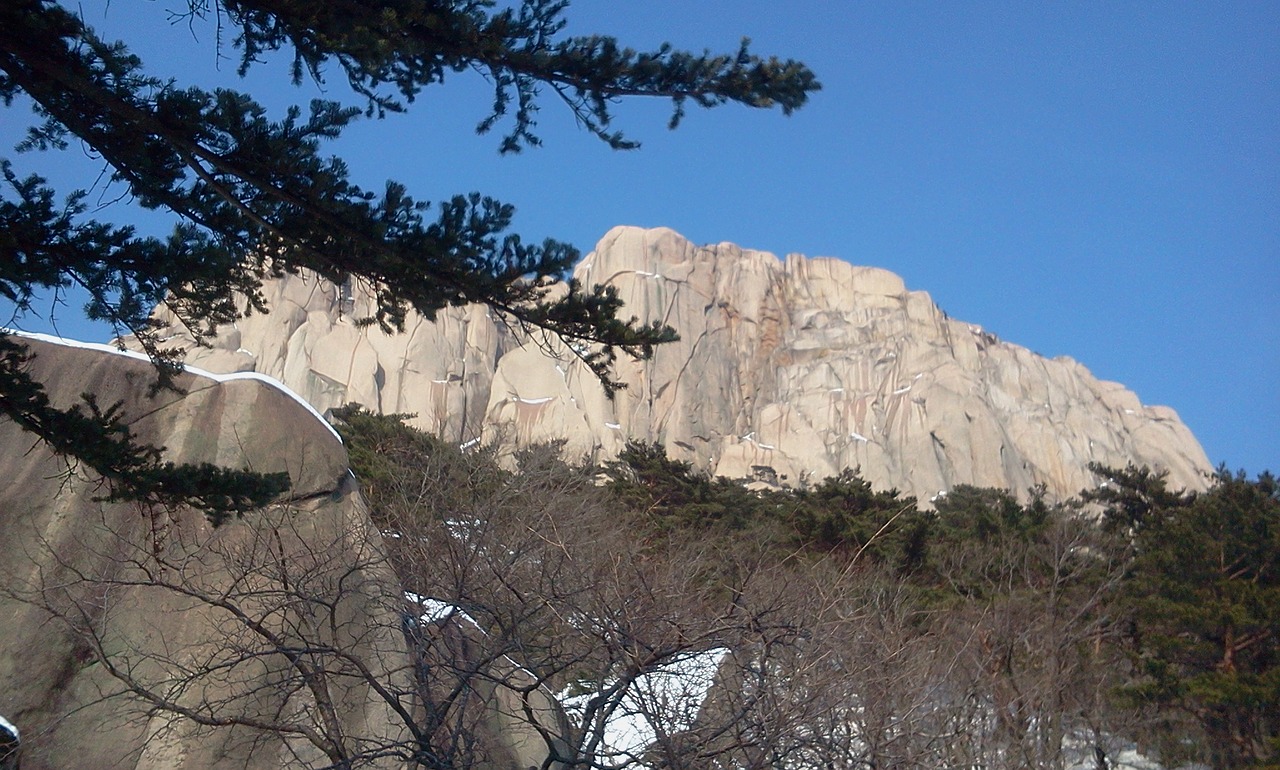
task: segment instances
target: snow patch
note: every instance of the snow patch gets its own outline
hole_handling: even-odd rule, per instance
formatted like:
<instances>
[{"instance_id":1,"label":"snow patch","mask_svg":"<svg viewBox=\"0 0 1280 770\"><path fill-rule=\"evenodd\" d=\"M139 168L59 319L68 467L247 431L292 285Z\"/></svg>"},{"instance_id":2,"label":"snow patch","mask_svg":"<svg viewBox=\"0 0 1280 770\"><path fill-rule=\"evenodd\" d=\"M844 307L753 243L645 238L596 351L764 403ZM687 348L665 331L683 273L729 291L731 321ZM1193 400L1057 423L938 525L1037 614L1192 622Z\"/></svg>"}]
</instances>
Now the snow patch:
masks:
<instances>
[{"instance_id":1,"label":"snow patch","mask_svg":"<svg viewBox=\"0 0 1280 770\"><path fill-rule=\"evenodd\" d=\"M183 365L184 371L195 376L209 379L221 383L242 380L258 381L281 392L298 403L329 431L334 438L342 444L342 439L338 433L311 404L279 381L264 374L256 372L242 372L226 374L213 373L193 366ZM145 353L129 350L122 350L112 345L79 341L45 334L6 329L0 329L1 333L74 348L96 351L151 363L151 359Z\"/></svg>"},{"instance_id":2,"label":"snow patch","mask_svg":"<svg viewBox=\"0 0 1280 770\"><path fill-rule=\"evenodd\" d=\"M20 734L18 729L14 724L7 720L4 716L0 715L0 727L12 734L15 740L20 739Z\"/></svg>"},{"instance_id":3,"label":"snow patch","mask_svg":"<svg viewBox=\"0 0 1280 770\"><path fill-rule=\"evenodd\" d=\"M483 630L477 622L463 610L457 606L443 601L419 595L412 592L405 592L406 600L421 607L423 612L420 617L421 622L429 624L446 621L454 618L458 618L467 622L483 633Z\"/></svg>"},{"instance_id":4,"label":"snow patch","mask_svg":"<svg viewBox=\"0 0 1280 770\"><path fill-rule=\"evenodd\" d=\"M866 443L870 441L866 437L857 432L851 432L849 435L850 438Z\"/></svg>"},{"instance_id":5,"label":"snow patch","mask_svg":"<svg viewBox=\"0 0 1280 770\"><path fill-rule=\"evenodd\" d=\"M516 396L512 396L510 400L529 405L536 405L548 403L554 399L554 397L545 397L529 399Z\"/></svg>"},{"instance_id":6,"label":"snow patch","mask_svg":"<svg viewBox=\"0 0 1280 770\"><path fill-rule=\"evenodd\" d=\"M605 681L593 686L589 692L572 695L566 692L560 694L560 701L580 725L585 717L592 721L583 728L601 737L600 755L611 764L621 764L638 757L662 735L672 735L691 729L728 651L724 647L683 655L638 676L620 693L609 698L618 708L603 707L589 715L586 710L593 698L598 698L616 685L616 681Z\"/></svg>"}]
</instances>

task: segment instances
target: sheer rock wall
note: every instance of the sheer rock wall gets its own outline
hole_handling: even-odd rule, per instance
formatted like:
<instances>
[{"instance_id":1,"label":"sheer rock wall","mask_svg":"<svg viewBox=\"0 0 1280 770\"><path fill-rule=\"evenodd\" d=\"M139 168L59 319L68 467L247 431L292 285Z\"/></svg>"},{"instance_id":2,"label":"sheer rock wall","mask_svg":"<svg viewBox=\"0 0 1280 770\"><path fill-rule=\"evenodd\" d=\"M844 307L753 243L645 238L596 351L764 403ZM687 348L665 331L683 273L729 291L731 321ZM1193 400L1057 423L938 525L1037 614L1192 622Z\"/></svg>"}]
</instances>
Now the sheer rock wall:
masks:
<instances>
[{"instance_id":1,"label":"sheer rock wall","mask_svg":"<svg viewBox=\"0 0 1280 770\"><path fill-rule=\"evenodd\" d=\"M322 410L354 400L379 411L416 413L416 424L464 444L478 440L517 444L565 438L569 451L599 459L615 454L629 437L664 443L670 454L727 477L753 477L769 468L788 485L857 467L876 487L898 487L925 500L960 483L1008 488L1020 493L1039 483L1061 498L1094 484L1087 462L1146 464L1168 470L1175 486L1203 488L1210 465L1199 444L1171 408L1144 405L1120 384L1098 380L1071 358L1047 359L943 313L924 291L909 291L894 273L828 258L778 257L728 244L697 247L671 230L618 227L610 231L574 271L586 284L612 283L641 321L662 320L680 332L680 342L660 347L652 361L621 361L616 374L630 386L612 402L564 344L507 330L482 306L442 311L434 322L415 317L404 335L390 335L352 323L371 309L360 287L336 287L306 276L289 276L266 287L272 311L223 330L213 349L189 351L191 364L220 372L254 370L280 379Z\"/></svg>"}]
</instances>

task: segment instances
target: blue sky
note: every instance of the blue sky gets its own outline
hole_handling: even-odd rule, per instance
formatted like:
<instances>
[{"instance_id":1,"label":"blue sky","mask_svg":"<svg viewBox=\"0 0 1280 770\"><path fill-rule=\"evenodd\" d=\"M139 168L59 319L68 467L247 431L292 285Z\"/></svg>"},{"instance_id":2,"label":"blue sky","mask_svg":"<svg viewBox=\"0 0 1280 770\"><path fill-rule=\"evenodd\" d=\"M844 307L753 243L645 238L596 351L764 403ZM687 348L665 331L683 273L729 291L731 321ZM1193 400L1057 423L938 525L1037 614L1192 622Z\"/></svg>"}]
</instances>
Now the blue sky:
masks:
<instances>
[{"instance_id":1,"label":"blue sky","mask_svg":"<svg viewBox=\"0 0 1280 770\"><path fill-rule=\"evenodd\" d=\"M729 51L748 35L756 52L802 59L816 71L825 88L791 118L734 107L690 112L679 131L666 131L667 108L654 102L618 105L619 126L644 144L637 152L614 152L581 131L551 97L541 103L542 148L516 156L497 156L498 135L475 136L490 99L481 78L465 74L423 94L408 114L359 124L333 146L361 182L377 188L386 177L403 181L421 200L478 190L517 205L516 229L529 238L556 237L588 250L613 225L669 226L698 243L726 241L779 253L833 256L898 272L912 289L926 289L946 312L1048 356L1070 355L1102 378L1124 382L1145 402L1173 406L1204 445L1211 461L1236 468L1280 470L1280 177L1280 3L964 2L860 3L849 0L643 0L576 0L568 11L570 33L606 32L637 48L669 41L680 47ZM116 31L156 71L235 86L233 62L216 67L213 28L169 27L160 3L117 0L109 7L85 0L84 15ZM345 97L339 82L292 89L282 68L262 68L241 86L274 107L319 96ZM18 158L67 186L91 186L98 171L77 147L68 159ZM0 110L0 141L7 149L26 117L15 110ZM66 307L57 314L61 333L94 337ZM123 221L137 216L117 203L106 214ZM28 318L25 327L45 329L48 321Z\"/></svg>"}]
</instances>

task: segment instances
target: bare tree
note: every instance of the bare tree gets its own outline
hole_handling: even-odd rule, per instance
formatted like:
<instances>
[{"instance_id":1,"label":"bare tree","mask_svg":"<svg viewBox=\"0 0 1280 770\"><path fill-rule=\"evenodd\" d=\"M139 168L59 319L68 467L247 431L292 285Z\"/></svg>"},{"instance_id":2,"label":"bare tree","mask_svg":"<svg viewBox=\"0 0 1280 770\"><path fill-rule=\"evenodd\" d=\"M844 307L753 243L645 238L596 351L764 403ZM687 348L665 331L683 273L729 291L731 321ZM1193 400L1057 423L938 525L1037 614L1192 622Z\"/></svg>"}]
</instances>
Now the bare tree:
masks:
<instances>
[{"instance_id":1,"label":"bare tree","mask_svg":"<svg viewBox=\"0 0 1280 770\"><path fill-rule=\"evenodd\" d=\"M476 671L514 660L525 673L522 696L544 689L555 693L566 709L570 729L561 737L542 720L525 719L540 728L548 763L604 770L625 768L774 767L815 737L807 711L832 699L798 698L795 684L823 665L815 620L834 609L806 564L781 560L751 536L691 538L654 532L638 513L613 508L589 471L560 462L553 447L523 453L519 473L496 480L488 457L446 454L421 458L416 473L390 477L376 495L382 526L389 531L393 557L411 591L430 598L428 617L468 628L468 666L432 669L433 701L452 705L474 686ZM458 634L423 634L430 659L452 658L454 649L432 651Z\"/></svg>"},{"instance_id":2,"label":"bare tree","mask_svg":"<svg viewBox=\"0 0 1280 770\"><path fill-rule=\"evenodd\" d=\"M207 752L255 766L287 765L342 768L392 766L415 756L425 744L419 730L406 645L398 623L402 613L398 587L356 495L348 494L337 504L324 498L309 505L278 506L213 530L198 514L142 511L130 520L103 514L97 523L85 523L84 550L69 555L49 546L27 580L8 585L9 596L23 601L44 623L73 639L96 693L92 700L109 704L110 720L139 737L128 750L153 763L198 744Z\"/></svg>"},{"instance_id":3,"label":"bare tree","mask_svg":"<svg viewBox=\"0 0 1280 770\"><path fill-rule=\"evenodd\" d=\"M35 568L7 582L9 596L27 608L27 621L54 629L72 642L76 664L89 671L96 717L133 737L118 742L118 752L162 765L193 749L247 766L487 768L492 767L764 767L814 735L784 683L822 662L810 654L814 590L796 590L804 571L739 542L644 535L628 512L609 510L590 473L536 454L526 455L519 474L500 473L480 459L468 466L423 463L418 473L391 476L382 489L400 501L396 516L372 525L354 488L288 506L277 506L215 528L190 511L133 510L101 505L73 551L37 540Z\"/></svg>"},{"instance_id":4,"label":"bare tree","mask_svg":"<svg viewBox=\"0 0 1280 770\"><path fill-rule=\"evenodd\" d=\"M933 555L933 580L914 580L853 553L781 552L778 539L755 531L661 529L639 512L616 507L590 470L562 462L555 447L524 451L508 471L483 452L464 453L417 438L378 446L393 467L367 472L372 520L351 485L336 496L267 509L214 530L197 514L147 511L124 517L104 512L71 552L43 543L49 558L8 590L74 641L100 701L135 735L138 756L162 764L190 744L249 766L474 768L736 770L792 768L1060 768L1107 764L1128 724L1117 721L1107 696L1119 668L1104 643L1115 628L1108 600L1121 573L1102 532L1067 508L1034 527L983 538L959 538Z\"/></svg>"},{"instance_id":5,"label":"bare tree","mask_svg":"<svg viewBox=\"0 0 1280 770\"><path fill-rule=\"evenodd\" d=\"M1127 668L1110 643L1120 632L1119 620L1114 614L1114 598L1123 575L1123 565L1107 536L1091 517L1065 505L1048 512L1045 521L1031 533L1006 531L960 543L940 557L940 571L956 596L931 628L947 641L957 662L947 690L964 695L961 700L979 705L966 732L974 763L995 767L1026 768L1103 767L1126 735L1132 735L1133 724L1113 708L1109 695Z\"/></svg>"}]
</instances>

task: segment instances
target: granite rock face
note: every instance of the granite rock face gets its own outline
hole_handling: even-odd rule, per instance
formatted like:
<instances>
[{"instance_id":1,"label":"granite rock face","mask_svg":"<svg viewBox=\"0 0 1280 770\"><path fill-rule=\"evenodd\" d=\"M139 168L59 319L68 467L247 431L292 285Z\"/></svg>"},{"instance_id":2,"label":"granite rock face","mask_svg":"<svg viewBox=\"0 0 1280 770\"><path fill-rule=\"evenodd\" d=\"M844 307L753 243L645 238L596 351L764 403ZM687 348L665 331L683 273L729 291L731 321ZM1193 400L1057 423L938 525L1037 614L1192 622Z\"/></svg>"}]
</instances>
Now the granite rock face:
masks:
<instances>
[{"instance_id":1,"label":"granite rock face","mask_svg":"<svg viewBox=\"0 0 1280 770\"><path fill-rule=\"evenodd\" d=\"M151 363L114 352L29 338L22 341L35 356L26 366L59 408L79 403L83 393L93 393L102 406L116 405L139 441L165 448L165 459L289 474L292 486L286 498L215 528L196 510L148 511L134 504L103 502L103 485L70 467L9 420L0 420L0 463L6 483L0 489L0 728L17 725L22 731L21 766L27 770L81 767L147 769L334 767L340 755L359 757L351 766L398 768L415 745L402 710L420 711L418 671L437 653L410 649L404 595L348 466L347 451L326 423L293 395L256 375L216 378L189 371L176 378L181 391L148 392L156 376ZM517 704L515 694L532 690L526 671L504 659L500 665L465 659L453 665L484 680L483 716L466 725L469 737L489 748L477 770L542 765L548 757L544 735L564 735L563 715L554 699L537 689ZM14 730L0 730L0 757L7 757L7 738ZM325 742L335 736L344 742L341 752ZM529 713L547 724L532 725Z\"/></svg>"},{"instance_id":2,"label":"granite rock face","mask_svg":"<svg viewBox=\"0 0 1280 770\"><path fill-rule=\"evenodd\" d=\"M280 379L321 410L352 401L383 411L415 413L417 425L462 443L496 441L511 445L563 438L569 451L601 460L617 452L628 438L662 442L670 454L721 475L738 478L769 477L790 485L855 467L878 488L896 487L926 500L960 483L1024 490L1043 483L1055 497L1067 497L1095 483L1086 463L1145 464L1168 471L1175 487L1203 488L1210 465L1198 442L1170 408L1144 405L1122 385L1098 380L1070 358L1047 359L943 313L923 291L909 291L894 273L828 258L778 257L727 243L698 247L669 229L613 228L574 272L585 284L613 284L626 302L625 314L666 322L682 335L648 361L620 361L616 375L630 386L612 402L564 344L511 331L483 307L450 308L433 322L417 317L403 335L388 336L352 321L369 313L368 296L357 287L336 287L306 276L287 276L265 289L272 314L252 317L223 330L213 349L190 349L188 362L215 371L258 371Z\"/></svg>"},{"instance_id":3,"label":"granite rock face","mask_svg":"<svg viewBox=\"0 0 1280 770\"><path fill-rule=\"evenodd\" d=\"M149 361L37 340L23 340L35 357L28 367L58 407L78 403L81 393L93 393L103 405L118 404L138 440L167 448L167 459L290 474L292 499L214 528L195 510L148 512L134 504L102 502L103 486L76 471L7 419L0 421L5 486L0 491L0 607L0 710L23 730L22 767L249 768L327 766L325 755L301 736L254 730L252 721L290 723L319 702L306 688L289 688L293 670L279 653L262 655L264 634L275 634L287 645L301 626L271 597L288 597L301 607L304 595L330 600L332 623L308 636L313 643L339 645L393 688L408 689L408 648L398 623L399 584L380 552L380 539L347 472L347 452L328 427L286 391L249 377L220 381L187 373L176 383L187 392L146 393L156 374ZM403 725L367 680L348 678L330 690L333 719L354 745L366 741L389 745L405 740ZM128 683L164 696L167 707L134 696ZM256 620L258 633L237 617L237 610ZM179 712L204 715L211 723L176 717ZM350 590L327 591L340 578Z\"/></svg>"}]
</instances>

